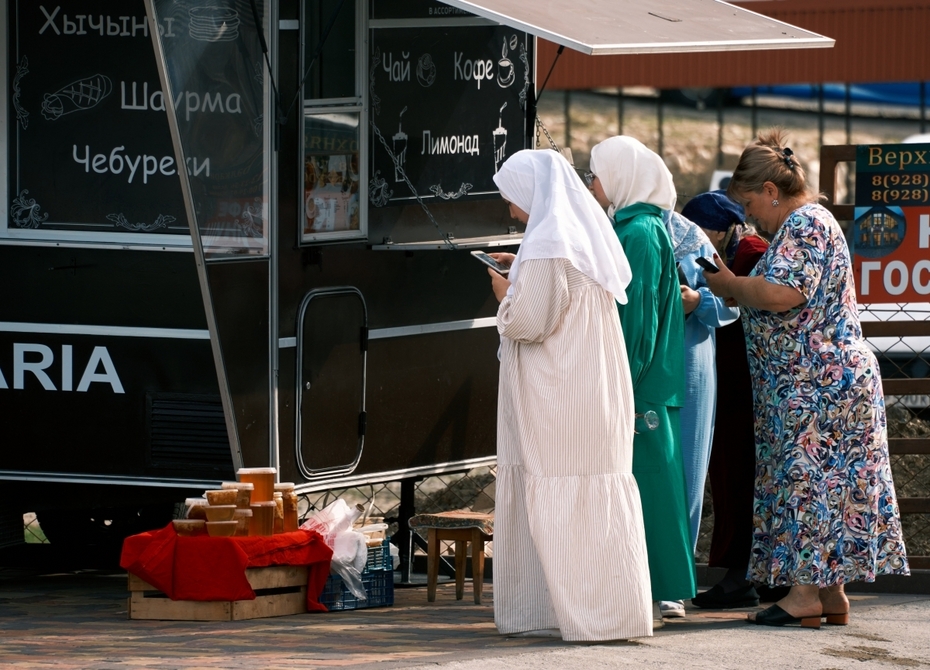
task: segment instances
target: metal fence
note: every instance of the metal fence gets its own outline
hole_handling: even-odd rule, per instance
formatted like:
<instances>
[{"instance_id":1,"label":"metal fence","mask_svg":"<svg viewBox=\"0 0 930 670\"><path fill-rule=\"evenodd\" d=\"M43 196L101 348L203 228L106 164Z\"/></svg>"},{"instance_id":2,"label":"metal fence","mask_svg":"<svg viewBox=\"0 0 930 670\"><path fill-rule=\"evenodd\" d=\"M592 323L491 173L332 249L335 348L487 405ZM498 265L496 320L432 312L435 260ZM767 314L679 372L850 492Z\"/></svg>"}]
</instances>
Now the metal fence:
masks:
<instances>
[{"instance_id":1,"label":"metal fence","mask_svg":"<svg viewBox=\"0 0 930 670\"><path fill-rule=\"evenodd\" d=\"M423 478L416 483L414 489L414 513L419 514L462 509L493 511L494 507L496 476L496 466L483 466L465 472L449 473ZM302 495L299 507L299 515L303 518L315 511L323 508L337 498L342 498L350 504L361 504L366 510L362 518L380 520L388 524L388 534L393 536L397 534L401 511L402 485L400 481L366 486L325 491ZM425 555L426 537L423 530L418 543L414 537L408 547L411 564L415 562L417 555ZM441 555L454 555L453 543L442 542ZM485 544L485 556L493 556L493 541ZM404 550L401 555L409 555Z\"/></svg>"},{"instance_id":2,"label":"metal fence","mask_svg":"<svg viewBox=\"0 0 930 670\"><path fill-rule=\"evenodd\" d=\"M930 336L930 303L909 304L887 307L882 313L873 308L880 322L864 324L865 333L891 330L895 332L913 331L915 335L869 338L879 355L885 389L892 471L901 512L905 543L913 567L930 568Z\"/></svg>"}]
</instances>

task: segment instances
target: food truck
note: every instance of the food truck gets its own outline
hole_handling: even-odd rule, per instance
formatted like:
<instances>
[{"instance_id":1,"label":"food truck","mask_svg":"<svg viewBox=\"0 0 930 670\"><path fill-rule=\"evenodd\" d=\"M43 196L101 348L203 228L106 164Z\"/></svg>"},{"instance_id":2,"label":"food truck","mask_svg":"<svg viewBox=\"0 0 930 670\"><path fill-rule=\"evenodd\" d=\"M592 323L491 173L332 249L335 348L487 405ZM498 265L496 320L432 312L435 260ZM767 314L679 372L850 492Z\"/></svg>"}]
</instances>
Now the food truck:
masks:
<instances>
[{"instance_id":1,"label":"food truck","mask_svg":"<svg viewBox=\"0 0 930 670\"><path fill-rule=\"evenodd\" d=\"M0 318L0 514L7 525L34 511L51 542L86 543L166 524L175 502L233 477L238 467L273 466L302 492L415 478L494 463L499 339L489 278L470 250L516 249L521 237L492 181L503 160L518 150L537 147L537 75L554 64L536 62L536 39L544 38L589 54L830 46L832 40L714 0L594 0L580 5L564 0L77 0L3 0L0 13L5 100L0 150L7 171L0 193L0 271L5 287Z\"/></svg>"}]
</instances>

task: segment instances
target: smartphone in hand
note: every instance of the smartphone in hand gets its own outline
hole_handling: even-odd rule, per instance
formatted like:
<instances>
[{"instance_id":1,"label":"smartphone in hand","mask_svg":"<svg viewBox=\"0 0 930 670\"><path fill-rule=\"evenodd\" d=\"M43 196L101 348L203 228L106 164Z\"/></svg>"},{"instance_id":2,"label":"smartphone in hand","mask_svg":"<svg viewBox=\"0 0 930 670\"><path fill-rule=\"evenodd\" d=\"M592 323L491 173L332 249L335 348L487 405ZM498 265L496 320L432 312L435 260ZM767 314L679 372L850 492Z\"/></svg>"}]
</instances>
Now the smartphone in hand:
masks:
<instances>
[{"instance_id":1,"label":"smartphone in hand","mask_svg":"<svg viewBox=\"0 0 930 670\"><path fill-rule=\"evenodd\" d=\"M676 266L679 284L691 287L681 267L680 263L676 263Z\"/></svg>"},{"instance_id":2,"label":"smartphone in hand","mask_svg":"<svg viewBox=\"0 0 930 670\"><path fill-rule=\"evenodd\" d=\"M711 273L715 273L719 272L719 268L706 258L702 257L695 258L696 263L706 271Z\"/></svg>"},{"instance_id":3,"label":"smartphone in hand","mask_svg":"<svg viewBox=\"0 0 930 670\"><path fill-rule=\"evenodd\" d=\"M472 256L481 262L490 267L500 274L505 275L509 274L510 267L501 264L486 253L479 250L474 250L470 252Z\"/></svg>"}]
</instances>

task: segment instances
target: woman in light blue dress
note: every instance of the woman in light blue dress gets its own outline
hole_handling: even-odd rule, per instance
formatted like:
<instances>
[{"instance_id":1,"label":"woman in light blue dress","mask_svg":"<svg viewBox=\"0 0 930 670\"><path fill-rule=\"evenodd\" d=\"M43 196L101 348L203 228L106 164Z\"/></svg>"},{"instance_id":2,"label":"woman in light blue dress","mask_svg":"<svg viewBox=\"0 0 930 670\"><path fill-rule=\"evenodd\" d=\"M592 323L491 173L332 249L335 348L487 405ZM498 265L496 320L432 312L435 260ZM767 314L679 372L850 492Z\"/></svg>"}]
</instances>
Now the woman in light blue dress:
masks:
<instances>
[{"instance_id":1,"label":"woman in light blue dress","mask_svg":"<svg viewBox=\"0 0 930 670\"><path fill-rule=\"evenodd\" d=\"M736 321L740 317L739 308L726 306L723 299L713 295L706 285L701 268L695 261L701 257L712 259L716 249L699 226L674 211L665 211L663 217L673 245L675 257L680 270L679 279L687 282L681 286L682 301L685 314L685 403L681 410L681 446L684 469L692 547L696 548L702 511L705 483L712 445L716 403L715 329Z\"/></svg>"}]
</instances>

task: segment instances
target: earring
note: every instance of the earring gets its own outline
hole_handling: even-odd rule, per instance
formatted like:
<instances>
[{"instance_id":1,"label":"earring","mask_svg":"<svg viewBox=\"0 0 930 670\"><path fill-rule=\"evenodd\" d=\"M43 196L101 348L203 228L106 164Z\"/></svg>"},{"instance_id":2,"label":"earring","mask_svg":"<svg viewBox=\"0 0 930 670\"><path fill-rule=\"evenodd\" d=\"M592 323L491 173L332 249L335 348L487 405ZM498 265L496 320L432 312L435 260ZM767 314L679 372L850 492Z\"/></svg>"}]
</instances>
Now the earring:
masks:
<instances>
[{"instance_id":1,"label":"earring","mask_svg":"<svg viewBox=\"0 0 930 670\"><path fill-rule=\"evenodd\" d=\"M771 204L772 204L773 207L777 207L780 204L778 199L773 199Z\"/></svg>"}]
</instances>

